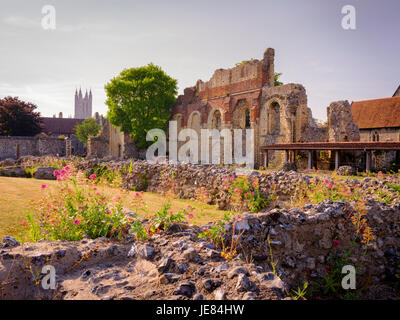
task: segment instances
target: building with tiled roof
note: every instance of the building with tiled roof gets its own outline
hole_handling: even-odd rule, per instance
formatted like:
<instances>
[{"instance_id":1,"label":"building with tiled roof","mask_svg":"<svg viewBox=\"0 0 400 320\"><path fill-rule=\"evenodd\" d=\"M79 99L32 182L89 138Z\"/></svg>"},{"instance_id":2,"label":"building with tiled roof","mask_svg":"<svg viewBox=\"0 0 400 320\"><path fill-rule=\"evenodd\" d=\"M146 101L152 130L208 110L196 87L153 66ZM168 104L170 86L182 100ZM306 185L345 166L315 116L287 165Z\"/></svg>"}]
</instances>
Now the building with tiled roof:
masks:
<instances>
[{"instance_id":1,"label":"building with tiled roof","mask_svg":"<svg viewBox=\"0 0 400 320\"><path fill-rule=\"evenodd\" d=\"M82 123L83 119L67 118L46 117L42 117L41 119L43 124L43 132L47 134L47 135L58 136L63 135L67 137L71 137L75 132L75 128L78 124Z\"/></svg>"},{"instance_id":2,"label":"building with tiled roof","mask_svg":"<svg viewBox=\"0 0 400 320\"><path fill-rule=\"evenodd\" d=\"M400 96L394 96L394 97L378 99L353 102L351 108L355 124L359 127L361 141L400 141Z\"/></svg>"},{"instance_id":3,"label":"building with tiled roof","mask_svg":"<svg viewBox=\"0 0 400 320\"><path fill-rule=\"evenodd\" d=\"M70 138L71 140L72 154L84 154L84 145L74 136L75 132L75 127L84 121L83 119L67 118L63 118L61 112L58 117L52 116L54 117L41 117L42 124L43 128L43 132L49 136L58 137L62 137L62 136Z\"/></svg>"}]
</instances>

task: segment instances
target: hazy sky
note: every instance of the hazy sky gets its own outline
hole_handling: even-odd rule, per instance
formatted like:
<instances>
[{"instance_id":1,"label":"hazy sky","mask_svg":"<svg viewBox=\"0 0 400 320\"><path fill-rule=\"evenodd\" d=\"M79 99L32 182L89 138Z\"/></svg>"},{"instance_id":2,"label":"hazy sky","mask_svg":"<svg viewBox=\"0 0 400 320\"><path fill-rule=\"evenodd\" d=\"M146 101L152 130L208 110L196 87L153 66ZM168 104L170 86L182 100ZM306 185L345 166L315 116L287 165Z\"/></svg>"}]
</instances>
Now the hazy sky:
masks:
<instances>
[{"instance_id":1,"label":"hazy sky","mask_svg":"<svg viewBox=\"0 0 400 320\"><path fill-rule=\"evenodd\" d=\"M286 83L302 83L307 90L308 104L316 118L326 119L326 108L332 101L346 99L350 101L392 96L400 81L400 0L294 0L232 1L220 0L167 0L158 1L146 0L80 1L0 0L0 97L11 95L36 103L43 116L50 116L61 111L65 116L73 115L75 87L92 88L94 112L106 113L104 85L125 68L145 65L151 62L159 65L171 76L178 79L180 94L185 87L194 85L198 79L208 80L216 68L231 68L238 62L252 58L261 59L265 49L271 47L276 48L275 71L284 73L281 80ZM344 5L352 5L356 8L357 30L344 30L341 25L342 15L341 10ZM43 30L41 23L43 16L41 12L44 5L53 5L56 10L56 31Z\"/></svg>"}]
</instances>

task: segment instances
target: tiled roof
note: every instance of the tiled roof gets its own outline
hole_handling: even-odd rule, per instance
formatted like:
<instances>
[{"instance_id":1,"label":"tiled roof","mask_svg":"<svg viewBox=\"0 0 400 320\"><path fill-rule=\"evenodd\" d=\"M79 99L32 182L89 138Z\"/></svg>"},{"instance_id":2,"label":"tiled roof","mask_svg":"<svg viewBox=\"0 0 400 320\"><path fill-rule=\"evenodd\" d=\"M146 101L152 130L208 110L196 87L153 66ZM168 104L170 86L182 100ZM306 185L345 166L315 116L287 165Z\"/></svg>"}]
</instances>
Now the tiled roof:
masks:
<instances>
[{"instance_id":1,"label":"tiled roof","mask_svg":"<svg viewBox=\"0 0 400 320\"><path fill-rule=\"evenodd\" d=\"M353 118L356 125L361 129L379 128L392 127L400 127L400 97L393 97L387 98L361 101L353 102L351 106Z\"/></svg>"},{"instance_id":2,"label":"tiled roof","mask_svg":"<svg viewBox=\"0 0 400 320\"><path fill-rule=\"evenodd\" d=\"M65 118L42 117L41 119L44 127L43 131L48 134L70 135L71 134L75 133L74 129L76 125L82 123L83 119Z\"/></svg>"}]
</instances>

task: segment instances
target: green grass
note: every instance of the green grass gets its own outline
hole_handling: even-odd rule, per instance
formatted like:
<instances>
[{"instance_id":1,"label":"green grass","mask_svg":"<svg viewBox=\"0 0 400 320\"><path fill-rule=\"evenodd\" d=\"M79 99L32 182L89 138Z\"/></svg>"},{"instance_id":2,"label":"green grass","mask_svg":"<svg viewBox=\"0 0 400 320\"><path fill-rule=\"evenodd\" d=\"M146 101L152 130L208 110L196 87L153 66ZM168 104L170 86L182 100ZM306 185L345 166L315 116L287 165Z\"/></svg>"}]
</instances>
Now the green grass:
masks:
<instances>
[{"instance_id":1,"label":"green grass","mask_svg":"<svg viewBox=\"0 0 400 320\"><path fill-rule=\"evenodd\" d=\"M45 192L50 189L41 190L41 184L47 184L50 188L56 184L56 181L46 181L34 179L16 178L0 177L0 241L4 235L14 236L18 240L22 242L27 242L31 241L29 230L26 220L26 213L32 212L34 201L38 199ZM143 195L143 199L147 206L147 213L139 211L137 213L150 218L169 201L171 204L171 210L178 211L184 209L189 204L195 208L192 223L199 225L212 221L216 221L223 218L225 211L219 210L214 206L194 201L172 198L168 198L155 193L145 192ZM120 195L125 207L135 211L135 207L131 202L134 192L132 191L124 191L104 186L99 186L99 189L109 195L115 196Z\"/></svg>"}]
</instances>

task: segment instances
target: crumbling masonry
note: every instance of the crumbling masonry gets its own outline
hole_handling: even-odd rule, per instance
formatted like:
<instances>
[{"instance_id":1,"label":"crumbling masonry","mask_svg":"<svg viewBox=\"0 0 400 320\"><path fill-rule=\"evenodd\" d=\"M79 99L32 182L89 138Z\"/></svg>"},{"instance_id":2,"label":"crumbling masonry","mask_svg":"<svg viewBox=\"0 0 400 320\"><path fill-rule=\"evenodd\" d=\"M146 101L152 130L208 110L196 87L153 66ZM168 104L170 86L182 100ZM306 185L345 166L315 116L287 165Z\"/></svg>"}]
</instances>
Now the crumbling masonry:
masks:
<instances>
[{"instance_id":1,"label":"crumbling masonry","mask_svg":"<svg viewBox=\"0 0 400 320\"><path fill-rule=\"evenodd\" d=\"M281 143L328 141L328 131L324 128L318 128L312 117L311 111L307 106L307 97L305 88L300 84L288 84L274 87L274 49L270 48L265 51L263 60L252 60L243 62L232 69L220 69L216 70L210 80L206 82L198 80L195 86L186 88L183 95L179 96L177 103L173 111L173 119L178 122L178 131L184 128L193 128L200 136L200 129L244 129L249 128L254 129L255 133L254 153L256 165L261 165L262 159L260 152L260 146ZM278 165L283 162L284 154L277 150L271 156L270 163ZM331 114L335 114L335 104L331 109ZM340 132L341 137L347 134ZM347 126L353 130L353 125ZM352 121L351 112L349 121Z\"/></svg>"}]
</instances>

